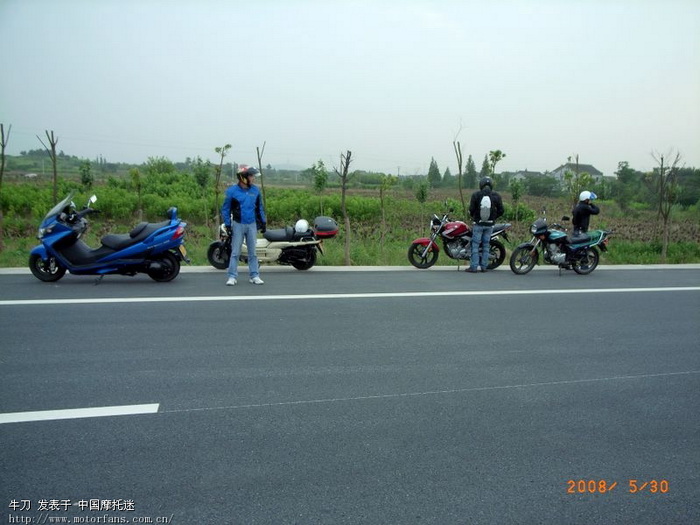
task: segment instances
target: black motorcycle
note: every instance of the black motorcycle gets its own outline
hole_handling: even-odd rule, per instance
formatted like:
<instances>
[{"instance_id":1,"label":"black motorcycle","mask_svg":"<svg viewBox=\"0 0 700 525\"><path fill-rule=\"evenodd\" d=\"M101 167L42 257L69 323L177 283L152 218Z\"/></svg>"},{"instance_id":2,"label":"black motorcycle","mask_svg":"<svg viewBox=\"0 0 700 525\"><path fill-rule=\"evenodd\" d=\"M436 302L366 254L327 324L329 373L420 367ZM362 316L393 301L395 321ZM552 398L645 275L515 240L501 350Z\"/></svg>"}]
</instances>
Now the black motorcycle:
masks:
<instances>
[{"instance_id":1,"label":"black motorcycle","mask_svg":"<svg viewBox=\"0 0 700 525\"><path fill-rule=\"evenodd\" d=\"M605 252L612 231L604 230L595 230L578 235L569 236L565 227L556 223L548 225L545 211L543 217L536 220L531 226L530 230L533 236L531 240L518 246L513 252L510 259L510 267L513 272L520 275L526 274L531 271L538 262L540 251L546 264L557 265L560 269L573 269L576 273L584 275L593 272L599 263L599 249ZM564 216L561 220L568 221L569 217Z\"/></svg>"}]
</instances>

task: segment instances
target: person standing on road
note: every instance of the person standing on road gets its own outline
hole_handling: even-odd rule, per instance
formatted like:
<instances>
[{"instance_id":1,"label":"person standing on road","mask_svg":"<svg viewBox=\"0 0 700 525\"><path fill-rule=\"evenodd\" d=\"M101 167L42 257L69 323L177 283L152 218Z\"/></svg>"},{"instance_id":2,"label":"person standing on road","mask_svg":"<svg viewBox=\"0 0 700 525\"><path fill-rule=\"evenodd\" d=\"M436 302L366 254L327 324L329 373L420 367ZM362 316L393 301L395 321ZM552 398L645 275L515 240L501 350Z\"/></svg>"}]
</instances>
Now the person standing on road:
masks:
<instances>
[{"instance_id":1,"label":"person standing on road","mask_svg":"<svg viewBox=\"0 0 700 525\"><path fill-rule=\"evenodd\" d=\"M504 211L502 200L499 194L493 190L493 180L489 177L483 177L478 185L480 189L472 194L470 202L469 212L473 221L470 266L466 271L473 273L478 272L480 266L482 272L486 272L489 263L490 239L496 219L503 215Z\"/></svg>"},{"instance_id":2,"label":"person standing on road","mask_svg":"<svg viewBox=\"0 0 700 525\"><path fill-rule=\"evenodd\" d=\"M224 223L228 229L232 244L232 251L228 271L227 286L237 285L238 269L238 260L240 256L244 239L248 248L248 263L250 283L258 285L265 284L259 276L259 264L255 249L258 229L263 233L266 231L266 218L259 189L254 183L255 175L259 172L256 168L241 164L237 173L238 183L229 187L226 192L221 212Z\"/></svg>"},{"instance_id":3,"label":"person standing on road","mask_svg":"<svg viewBox=\"0 0 700 525\"><path fill-rule=\"evenodd\" d=\"M598 197L595 193L588 191L582 191L579 196L579 201L572 211L573 236L579 236L585 234L588 230L591 215L597 215L600 213L600 209L591 202Z\"/></svg>"}]
</instances>

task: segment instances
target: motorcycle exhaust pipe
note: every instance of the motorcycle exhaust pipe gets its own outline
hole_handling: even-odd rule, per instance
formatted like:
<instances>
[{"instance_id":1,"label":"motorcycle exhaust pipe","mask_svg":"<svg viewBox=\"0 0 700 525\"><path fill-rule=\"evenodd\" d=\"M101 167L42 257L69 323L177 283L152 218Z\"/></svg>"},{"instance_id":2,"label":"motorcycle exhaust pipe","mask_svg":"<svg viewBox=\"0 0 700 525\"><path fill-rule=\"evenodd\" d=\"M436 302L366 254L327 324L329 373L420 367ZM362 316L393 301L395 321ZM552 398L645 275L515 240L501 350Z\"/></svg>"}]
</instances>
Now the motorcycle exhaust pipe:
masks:
<instances>
[{"instance_id":1,"label":"motorcycle exhaust pipe","mask_svg":"<svg viewBox=\"0 0 700 525\"><path fill-rule=\"evenodd\" d=\"M149 261L145 266L146 271L158 271L162 270L163 266L162 265L159 261Z\"/></svg>"}]
</instances>

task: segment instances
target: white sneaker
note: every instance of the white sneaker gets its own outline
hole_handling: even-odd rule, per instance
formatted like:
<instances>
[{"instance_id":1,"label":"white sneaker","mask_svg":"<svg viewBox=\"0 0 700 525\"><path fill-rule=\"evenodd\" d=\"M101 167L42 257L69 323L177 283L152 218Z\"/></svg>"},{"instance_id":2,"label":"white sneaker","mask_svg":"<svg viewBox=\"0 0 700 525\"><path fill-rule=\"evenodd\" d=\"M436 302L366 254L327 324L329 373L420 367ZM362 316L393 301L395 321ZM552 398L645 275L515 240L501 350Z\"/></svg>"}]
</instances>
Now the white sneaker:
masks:
<instances>
[{"instance_id":1,"label":"white sneaker","mask_svg":"<svg viewBox=\"0 0 700 525\"><path fill-rule=\"evenodd\" d=\"M259 285L265 284L264 283L264 282L260 277L256 276L256 277L251 278L249 282L252 284Z\"/></svg>"},{"instance_id":2,"label":"white sneaker","mask_svg":"<svg viewBox=\"0 0 700 525\"><path fill-rule=\"evenodd\" d=\"M235 278L231 277L229 277L226 283L226 286L233 286L237 284L237 280Z\"/></svg>"}]
</instances>

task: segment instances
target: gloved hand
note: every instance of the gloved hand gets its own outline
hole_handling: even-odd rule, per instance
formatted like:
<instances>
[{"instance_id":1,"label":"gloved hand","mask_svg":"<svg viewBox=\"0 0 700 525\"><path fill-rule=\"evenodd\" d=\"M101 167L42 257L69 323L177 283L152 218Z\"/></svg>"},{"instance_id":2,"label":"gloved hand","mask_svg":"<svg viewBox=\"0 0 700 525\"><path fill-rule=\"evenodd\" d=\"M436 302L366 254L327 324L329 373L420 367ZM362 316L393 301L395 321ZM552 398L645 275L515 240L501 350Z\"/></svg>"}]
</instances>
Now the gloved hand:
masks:
<instances>
[{"instance_id":1,"label":"gloved hand","mask_svg":"<svg viewBox=\"0 0 700 525\"><path fill-rule=\"evenodd\" d=\"M266 223L262 223L260 228L260 232L264 234L266 231Z\"/></svg>"}]
</instances>

